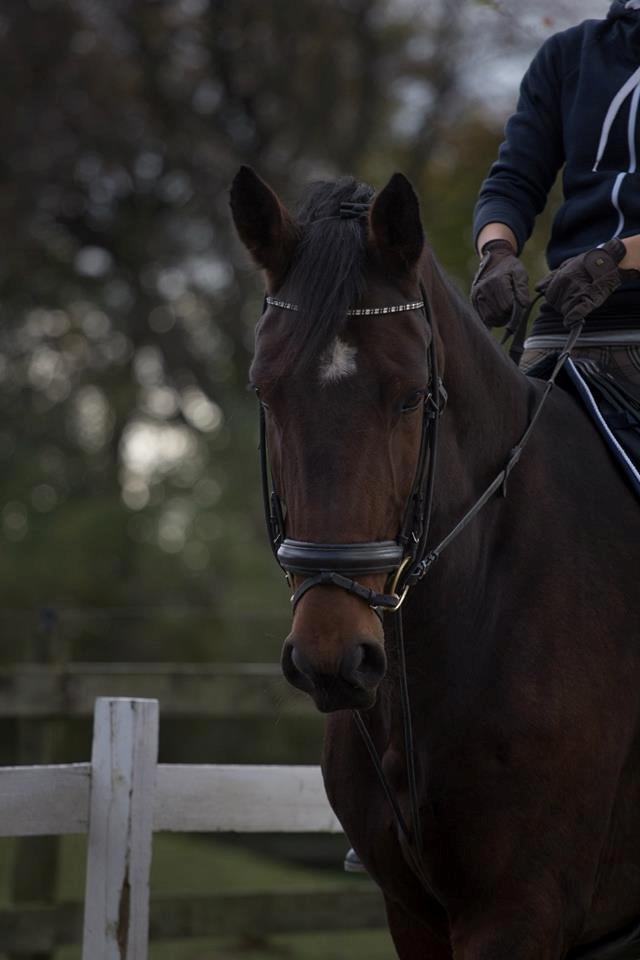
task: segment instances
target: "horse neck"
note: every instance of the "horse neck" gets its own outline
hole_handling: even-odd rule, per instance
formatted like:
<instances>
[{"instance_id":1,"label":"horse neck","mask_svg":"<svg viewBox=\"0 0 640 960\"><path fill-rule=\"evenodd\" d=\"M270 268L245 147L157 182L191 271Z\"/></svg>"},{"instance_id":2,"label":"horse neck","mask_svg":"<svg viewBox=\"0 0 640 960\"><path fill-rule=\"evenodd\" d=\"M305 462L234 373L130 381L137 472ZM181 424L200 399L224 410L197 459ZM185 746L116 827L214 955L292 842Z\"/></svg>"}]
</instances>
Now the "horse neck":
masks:
<instances>
[{"instance_id":1,"label":"horse neck","mask_svg":"<svg viewBox=\"0 0 640 960\"><path fill-rule=\"evenodd\" d=\"M441 423L436 484L434 526L443 528L458 520L505 465L510 451L525 430L531 412L533 388L465 305L461 302L435 264L431 263L423 278L428 291L439 350L440 372L448 394L447 408Z\"/></svg>"},{"instance_id":2,"label":"horse neck","mask_svg":"<svg viewBox=\"0 0 640 960\"><path fill-rule=\"evenodd\" d=\"M448 394L447 405L440 424L435 481L434 507L428 545L432 549L453 529L506 464L510 453L525 431L536 398L536 391L452 290L436 266L425 270L423 282L428 294L438 347L439 371ZM489 551L497 527L496 518L503 514L505 501L501 499L499 512L487 504L459 538L453 541L423 581L418 582L405 607L405 637L410 686L416 714L424 719L430 714L424 700L424 651L448 649L450 631L459 631L458 613L471 622L487 606L481 556ZM390 672L377 719L380 743L389 745L400 755L404 754L402 717L397 677L399 669L398 652L391 644L389 650ZM509 504L518 510L517 482L509 488ZM430 639L425 647L425 631Z\"/></svg>"}]
</instances>

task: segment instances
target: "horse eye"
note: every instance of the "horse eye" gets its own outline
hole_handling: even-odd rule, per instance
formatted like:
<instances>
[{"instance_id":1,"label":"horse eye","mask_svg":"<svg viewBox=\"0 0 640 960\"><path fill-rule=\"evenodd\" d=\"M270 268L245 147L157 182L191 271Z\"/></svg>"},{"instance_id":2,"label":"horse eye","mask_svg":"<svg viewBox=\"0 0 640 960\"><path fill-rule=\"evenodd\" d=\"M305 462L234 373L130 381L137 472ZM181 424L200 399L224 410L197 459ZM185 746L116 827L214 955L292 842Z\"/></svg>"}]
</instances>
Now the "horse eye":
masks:
<instances>
[{"instance_id":1,"label":"horse eye","mask_svg":"<svg viewBox=\"0 0 640 960\"><path fill-rule=\"evenodd\" d=\"M255 383L249 382L247 385L247 390L254 392L261 406L265 410L269 410L269 405L262 399L259 388Z\"/></svg>"},{"instance_id":2,"label":"horse eye","mask_svg":"<svg viewBox=\"0 0 640 960\"><path fill-rule=\"evenodd\" d=\"M417 409L422 403L424 396L424 391L416 391L407 397L402 407L402 412L411 412Z\"/></svg>"}]
</instances>

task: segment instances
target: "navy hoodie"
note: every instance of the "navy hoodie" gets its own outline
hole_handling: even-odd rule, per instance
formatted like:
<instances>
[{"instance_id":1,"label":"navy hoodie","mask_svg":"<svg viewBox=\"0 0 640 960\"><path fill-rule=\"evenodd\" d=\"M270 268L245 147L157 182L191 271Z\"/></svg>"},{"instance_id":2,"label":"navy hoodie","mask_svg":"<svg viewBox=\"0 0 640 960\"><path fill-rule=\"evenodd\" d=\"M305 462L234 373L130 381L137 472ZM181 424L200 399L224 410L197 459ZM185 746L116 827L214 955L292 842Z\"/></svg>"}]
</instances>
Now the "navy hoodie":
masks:
<instances>
[{"instance_id":1,"label":"navy hoodie","mask_svg":"<svg viewBox=\"0 0 640 960\"><path fill-rule=\"evenodd\" d=\"M520 250L532 232L535 218L543 209L558 172L563 166L564 202L556 213L546 257L552 270L565 260L613 238L640 234L640 0L614 0L606 20L589 20L547 39L532 62L522 82L516 113L509 119L499 155L481 189L474 216L474 237L489 222L504 222L514 231ZM634 281L624 289L635 294L637 324L639 324L640 283Z\"/></svg>"}]
</instances>

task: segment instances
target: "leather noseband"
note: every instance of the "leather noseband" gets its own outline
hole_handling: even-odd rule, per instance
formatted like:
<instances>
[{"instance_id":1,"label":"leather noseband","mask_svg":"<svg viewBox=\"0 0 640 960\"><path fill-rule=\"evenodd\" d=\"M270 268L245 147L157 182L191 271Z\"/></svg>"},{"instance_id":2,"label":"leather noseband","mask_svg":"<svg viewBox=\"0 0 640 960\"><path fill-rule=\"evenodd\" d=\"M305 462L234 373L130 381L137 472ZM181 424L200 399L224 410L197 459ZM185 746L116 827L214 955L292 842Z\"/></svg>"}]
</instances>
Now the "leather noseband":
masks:
<instances>
[{"instance_id":1,"label":"leather noseband","mask_svg":"<svg viewBox=\"0 0 640 960\"><path fill-rule=\"evenodd\" d=\"M353 576L391 572L400 566L404 557L402 546L395 541L381 541L368 543L338 544L323 544L293 540L287 538L282 543L277 552L278 561L283 568L290 573L301 575L316 573L329 570Z\"/></svg>"}]
</instances>

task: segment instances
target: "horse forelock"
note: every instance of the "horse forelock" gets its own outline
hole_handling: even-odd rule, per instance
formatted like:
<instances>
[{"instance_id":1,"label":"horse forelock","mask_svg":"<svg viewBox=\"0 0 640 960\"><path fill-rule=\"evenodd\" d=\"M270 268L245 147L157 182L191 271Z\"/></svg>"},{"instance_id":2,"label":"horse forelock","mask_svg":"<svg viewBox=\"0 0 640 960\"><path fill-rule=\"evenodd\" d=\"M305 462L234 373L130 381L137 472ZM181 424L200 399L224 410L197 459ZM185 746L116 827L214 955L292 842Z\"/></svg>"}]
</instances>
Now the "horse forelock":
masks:
<instances>
[{"instance_id":1,"label":"horse forelock","mask_svg":"<svg viewBox=\"0 0 640 960\"><path fill-rule=\"evenodd\" d=\"M277 293L279 298L296 304L299 308L286 318L286 335L278 345L277 380L281 374L306 373L317 367L320 377L325 369L327 356L336 340L342 341L348 310L360 302L366 290L368 272L371 262L367 255L367 221L363 219L340 219L340 205L346 202L371 203L375 193L373 187L350 176L333 181L322 181L312 184L304 195L296 213L296 219L301 235L293 261L282 286ZM441 267L431 250L427 248L423 262L431 276L437 279L447 292L450 311L458 316L463 329L470 331L476 328L483 340L489 339L481 328L481 324L468 302ZM493 355L501 354L494 342ZM340 368L341 376L345 374L344 364Z\"/></svg>"},{"instance_id":2,"label":"horse forelock","mask_svg":"<svg viewBox=\"0 0 640 960\"><path fill-rule=\"evenodd\" d=\"M292 319L285 349L284 367L289 371L305 369L320 359L331 342L342 332L347 320L347 311L358 303L364 293L367 234L365 220L339 218L340 205L345 202L369 203L375 194L373 188L352 178L344 178L334 181L324 181L313 184L303 198L297 213L297 220L302 234L295 257L279 296L296 303L299 308Z\"/></svg>"}]
</instances>

